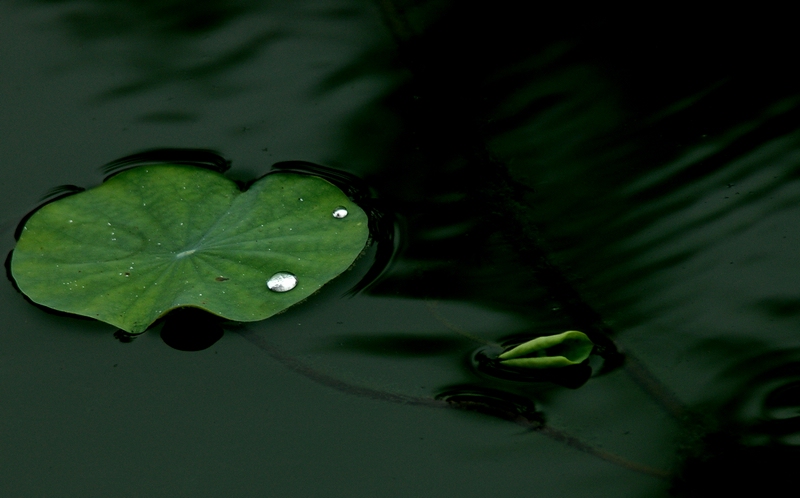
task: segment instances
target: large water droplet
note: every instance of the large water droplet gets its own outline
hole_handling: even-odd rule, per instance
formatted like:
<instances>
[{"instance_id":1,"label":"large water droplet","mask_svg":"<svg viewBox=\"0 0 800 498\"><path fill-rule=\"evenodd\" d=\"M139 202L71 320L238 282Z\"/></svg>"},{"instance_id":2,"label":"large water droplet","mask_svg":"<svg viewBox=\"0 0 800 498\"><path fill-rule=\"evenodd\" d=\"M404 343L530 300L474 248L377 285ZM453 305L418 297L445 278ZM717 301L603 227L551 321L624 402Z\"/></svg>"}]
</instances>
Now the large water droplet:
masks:
<instances>
[{"instance_id":1,"label":"large water droplet","mask_svg":"<svg viewBox=\"0 0 800 498\"><path fill-rule=\"evenodd\" d=\"M342 206L339 206L334 210L332 214L334 218L340 219L345 217L349 214L346 208Z\"/></svg>"},{"instance_id":2,"label":"large water droplet","mask_svg":"<svg viewBox=\"0 0 800 498\"><path fill-rule=\"evenodd\" d=\"M287 272L278 272L271 277L267 282L267 287L274 292L286 292L294 288L297 284L297 279L294 274Z\"/></svg>"}]
</instances>

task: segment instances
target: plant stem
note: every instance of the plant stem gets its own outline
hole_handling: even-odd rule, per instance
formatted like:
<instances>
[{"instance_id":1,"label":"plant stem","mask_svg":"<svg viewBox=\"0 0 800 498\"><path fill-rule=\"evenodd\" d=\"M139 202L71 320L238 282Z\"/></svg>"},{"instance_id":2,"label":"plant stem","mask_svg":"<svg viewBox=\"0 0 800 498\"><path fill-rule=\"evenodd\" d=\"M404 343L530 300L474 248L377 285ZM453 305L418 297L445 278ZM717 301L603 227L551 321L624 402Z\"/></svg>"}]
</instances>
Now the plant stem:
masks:
<instances>
[{"instance_id":1,"label":"plant stem","mask_svg":"<svg viewBox=\"0 0 800 498\"><path fill-rule=\"evenodd\" d=\"M314 382L347 394L369 399L403 405L442 409L463 408L458 405L434 398L411 396L383 391L349 383L313 369L252 331L237 331L243 338L268 354L283 365ZM659 478L669 478L671 474L667 471L630 461L618 455L597 448L562 430L543 425L537 420L532 420L519 413L512 421L529 430L543 435L577 450L628 470Z\"/></svg>"},{"instance_id":2,"label":"plant stem","mask_svg":"<svg viewBox=\"0 0 800 498\"><path fill-rule=\"evenodd\" d=\"M275 345L267 341L255 333L248 331L237 331L242 337L264 351L285 366L317 383L345 393L374 400L414 406L427 406L433 408L444 408L448 405L443 401L436 400L432 398L411 396L386 392L352 384L313 369L283 351Z\"/></svg>"},{"instance_id":3,"label":"plant stem","mask_svg":"<svg viewBox=\"0 0 800 498\"><path fill-rule=\"evenodd\" d=\"M441 314L438 308L438 301L430 301L426 300L425 303L429 311L436 319L450 330L466 338L478 343L490 346L501 347L498 343L491 341L465 331L448 320Z\"/></svg>"}]
</instances>

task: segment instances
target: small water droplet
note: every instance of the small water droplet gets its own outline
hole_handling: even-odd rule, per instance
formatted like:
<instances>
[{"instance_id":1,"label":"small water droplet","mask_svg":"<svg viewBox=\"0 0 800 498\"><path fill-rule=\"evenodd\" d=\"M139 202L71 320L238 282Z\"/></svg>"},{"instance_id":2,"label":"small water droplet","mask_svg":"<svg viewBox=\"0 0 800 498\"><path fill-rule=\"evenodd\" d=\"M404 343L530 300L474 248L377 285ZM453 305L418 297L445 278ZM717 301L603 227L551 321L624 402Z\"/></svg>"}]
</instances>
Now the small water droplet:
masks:
<instances>
[{"instance_id":1,"label":"small water droplet","mask_svg":"<svg viewBox=\"0 0 800 498\"><path fill-rule=\"evenodd\" d=\"M345 217L349 214L346 208L342 206L339 206L334 210L332 214L334 218L340 219Z\"/></svg>"},{"instance_id":2,"label":"small water droplet","mask_svg":"<svg viewBox=\"0 0 800 498\"><path fill-rule=\"evenodd\" d=\"M73 223L73 220L69 220L69 223Z\"/></svg>"},{"instance_id":3,"label":"small water droplet","mask_svg":"<svg viewBox=\"0 0 800 498\"><path fill-rule=\"evenodd\" d=\"M297 279L294 274L287 272L277 272L267 282L267 287L274 292L286 292L294 288L297 284Z\"/></svg>"}]
</instances>

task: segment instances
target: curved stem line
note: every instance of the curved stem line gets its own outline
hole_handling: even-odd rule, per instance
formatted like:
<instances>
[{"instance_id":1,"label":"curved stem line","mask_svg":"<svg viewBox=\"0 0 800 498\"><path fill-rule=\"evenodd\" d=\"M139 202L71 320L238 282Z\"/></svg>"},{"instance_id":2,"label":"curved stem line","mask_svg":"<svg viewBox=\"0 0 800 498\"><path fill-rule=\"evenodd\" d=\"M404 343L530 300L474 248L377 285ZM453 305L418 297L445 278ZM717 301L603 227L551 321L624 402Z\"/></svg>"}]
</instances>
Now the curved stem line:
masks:
<instances>
[{"instance_id":1,"label":"curved stem line","mask_svg":"<svg viewBox=\"0 0 800 498\"><path fill-rule=\"evenodd\" d=\"M670 415L679 420L684 420L689 411L685 406L671 390L663 383L634 355L628 351L624 351L625 361L623 365L624 370L633 381L663 407Z\"/></svg>"},{"instance_id":2,"label":"curved stem line","mask_svg":"<svg viewBox=\"0 0 800 498\"><path fill-rule=\"evenodd\" d=\"M278 347L251 331L238 331L239 335L257 347L288 368L317 383L344 393L378 401L388 402L398 404L440 409L444 408L455 409L460 408L443 400L426 397L419 397L387 392L349 383L313 369L285 352ZM572 448L628 470L664 479L669 478L670 472L630 461L618 455L597 448L564 431L547 426L541 425L539 421L531 420L520 414L513 422L533 432L541 434Z\"/></svg>"},{"instance_id":3,"label":"curved stem line","mask_svg":"<svg viewBox=\"0 0 800 498\"><path fill-rule=\"evenodd\" d=\"M594 447L571 435L563 431L547 426L540 426L542 427L531 429L537 432L585 453L595 456L603 460L632 471L663 479L667 479L671 477L671 472L661 469L652 467L628 460L616 454Z\"/></svg>"},{"instance_id":4,"label":"curved stem line","mask_svg":"<svg viewBox=\"0 0 800 498\"><path fill-rule=\"evenodd\" d=\"M494 346L501 347L498 343L488 340L467 332L452 323L441 314L438 309L438 301L431 301L425 300L425 304L429 311L436 319L450 330L458 334L475 342L490 346Z\"/></svg>"},{"instance_id":5,"label":"curved stem line","mask_svg":"<svg viewBox=\"0 0 800 498\"><path fill-rule=\"evenodd\" d=\"M255 333L248 331L238 331L239 335L265 352L285 366L317 383L344 393L375 400L407 405L426 406L433 408L447 408L446 402L429 398L411 396L386 392L361 386L354 385L313 369L283 351L275 345L267 341Z\"/></svg>"}]
</instances>

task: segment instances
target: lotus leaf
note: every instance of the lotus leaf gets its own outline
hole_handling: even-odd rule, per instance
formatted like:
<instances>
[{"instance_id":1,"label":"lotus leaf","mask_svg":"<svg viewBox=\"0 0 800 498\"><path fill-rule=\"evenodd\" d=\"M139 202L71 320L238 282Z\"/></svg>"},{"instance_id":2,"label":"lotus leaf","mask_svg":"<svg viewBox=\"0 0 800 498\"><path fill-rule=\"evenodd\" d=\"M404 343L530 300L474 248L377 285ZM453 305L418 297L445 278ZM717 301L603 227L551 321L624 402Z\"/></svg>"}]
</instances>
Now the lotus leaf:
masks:
<instances>
[{"instance_id":1,"label":"lotus leaf","mask_svg":"<svg viewBox=\"0 0 800 498\"><path fill-rule=\"evenodd\" d=\"M162 164L137 167L115 175L98 187L46 204L27 220L11 257L11 272L20 290L34 302L56 310L95 318L132 333L140 333L173 308L196 307L227 319L244 322L262 320L302 301L352 265L364 248L368 238L368 216L337 187L318 177L294 173L269 173L242 192L233 181L216 172L192 166ZM289 272L297 278L296 286L284 293L268 289L267 280L278 272ZM336 218L334 211L344 209L348 214Z\"/></svg>"}]
</instances>

